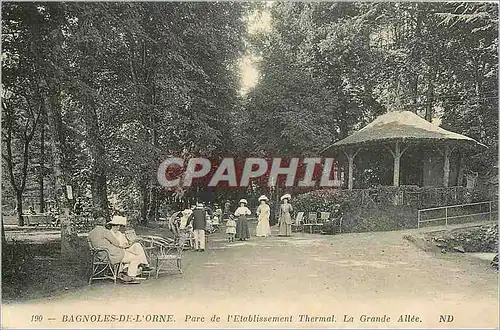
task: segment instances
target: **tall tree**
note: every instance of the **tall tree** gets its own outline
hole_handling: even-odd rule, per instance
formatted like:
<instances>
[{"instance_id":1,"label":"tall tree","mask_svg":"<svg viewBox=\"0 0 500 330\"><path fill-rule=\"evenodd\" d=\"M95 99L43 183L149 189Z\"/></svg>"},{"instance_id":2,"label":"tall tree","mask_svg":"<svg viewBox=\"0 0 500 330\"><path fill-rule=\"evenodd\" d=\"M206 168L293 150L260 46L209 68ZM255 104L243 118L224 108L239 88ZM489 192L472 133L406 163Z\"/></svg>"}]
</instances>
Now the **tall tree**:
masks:
<instances>
[{"instance_id":1,"label":"tall tree","mask_svg":"<svg viewBox=\"0 0 500 330\"><path fill-rule=\"evenodd\" d=\"M17 4L7 4L3 8L2 22L4 26L2 37L4 59L2 69L4 94L2 98L2 138L4 145L2 152L2 158L6 166L8 176L16 197L16 207L19 225L24 226L23 214L23 195L26 185L30 159L32 158L30 147L39 124L43 109L40 93L36 81L34 49L33 45L38 37L34 33L31 20L36 20L36 16L32 18L31 14L35 12L36 8L24 11L19 8ZM19 15L24 21L18 21Z\"/></svg>"},{"instance_id":2,"label":"tall tree","mask_svg":"<svg viewBox=\"0 0 500 330\"><path fill-rule=\"evenodd\" d=\"M41 105L38 106L38 110L33 108L31 103L30 98L24 98L24 103L20 100L13 101L9 98L4 98L2 102L2 124L3 128L2 133L3 141L5 145L5 152L2 152L2 159L5 161L10 182L16 196L16 208L18 219L18 224L24 227L23 208L23 195L26 185L30 155L30 146L41 115ZM18 148L20 155L18 159L14 153L13 148Z\"/></svg>"}]
</instances>

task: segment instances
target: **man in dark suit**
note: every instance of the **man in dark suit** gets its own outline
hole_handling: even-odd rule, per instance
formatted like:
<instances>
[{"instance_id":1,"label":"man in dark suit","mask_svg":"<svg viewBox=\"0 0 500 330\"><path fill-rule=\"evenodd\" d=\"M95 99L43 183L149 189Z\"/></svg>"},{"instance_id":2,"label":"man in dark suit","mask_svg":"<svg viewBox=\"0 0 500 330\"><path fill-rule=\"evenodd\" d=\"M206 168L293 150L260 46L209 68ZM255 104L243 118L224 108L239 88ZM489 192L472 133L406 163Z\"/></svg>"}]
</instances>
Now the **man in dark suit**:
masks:
<instances>
[{"instance_id":1,"label":"man in dark suit","mask_svg":"<svg viewBox=\"0 0 500 330\"><path fill-rule=\"evenodd\" d=\"M192 224L194 237L195 241L195 250L202 252L205 250L205 232L207 221L205 208L202 203L198 203L192 213L188 222Z\"/></svg>"}]
</instances>

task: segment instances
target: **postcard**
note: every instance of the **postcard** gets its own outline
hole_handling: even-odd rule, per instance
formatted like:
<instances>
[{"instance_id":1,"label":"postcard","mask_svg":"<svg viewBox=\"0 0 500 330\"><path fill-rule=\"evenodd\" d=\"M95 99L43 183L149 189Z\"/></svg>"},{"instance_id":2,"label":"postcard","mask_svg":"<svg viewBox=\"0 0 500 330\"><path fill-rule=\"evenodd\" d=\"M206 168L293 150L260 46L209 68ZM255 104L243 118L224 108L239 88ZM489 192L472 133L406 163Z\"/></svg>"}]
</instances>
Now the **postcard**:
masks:
<instances>
[{"instance_id":1,"label":"postcard","mask_svg":"<svg viewBox=\"0 0 500 330\"><path fill-rule=\"evenodd\" d=\"M498 248L498 4L494 2L277 2L182 2L2 2L2 328L370 328L499 328Z\"/></svg>"}]
</instances>

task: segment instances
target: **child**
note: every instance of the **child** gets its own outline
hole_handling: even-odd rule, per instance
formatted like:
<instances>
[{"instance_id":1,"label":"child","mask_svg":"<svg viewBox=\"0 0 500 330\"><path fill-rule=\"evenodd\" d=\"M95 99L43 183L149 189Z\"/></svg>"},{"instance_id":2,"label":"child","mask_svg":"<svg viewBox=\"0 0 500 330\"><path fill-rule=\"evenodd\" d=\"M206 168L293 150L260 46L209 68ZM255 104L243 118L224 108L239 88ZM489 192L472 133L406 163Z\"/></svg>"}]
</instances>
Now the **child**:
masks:
<instances>
[{"instance_id":1,"label":"child","mask_svg":"<svg viewBox=\"0 0 500 330\"><path fill-rule=\"evenodd\" d=\"M231 215L229 215L229 219L227 220L226 227L226 234L228 234L228 242L233 242L235 237L236 231L236 221L235 221L233 216Z\"/></svg>"},{"instance_id":2,"label":"child","mask_svg":"<svg viewBox=\"0 0 500 330\"><path fill-rule=\"evenodd\" d=\"M219 208L218 207L214 213L213 219L213 225L217 227L219 226L222 214L222 210Z\"/></svg>"}]
</instances>

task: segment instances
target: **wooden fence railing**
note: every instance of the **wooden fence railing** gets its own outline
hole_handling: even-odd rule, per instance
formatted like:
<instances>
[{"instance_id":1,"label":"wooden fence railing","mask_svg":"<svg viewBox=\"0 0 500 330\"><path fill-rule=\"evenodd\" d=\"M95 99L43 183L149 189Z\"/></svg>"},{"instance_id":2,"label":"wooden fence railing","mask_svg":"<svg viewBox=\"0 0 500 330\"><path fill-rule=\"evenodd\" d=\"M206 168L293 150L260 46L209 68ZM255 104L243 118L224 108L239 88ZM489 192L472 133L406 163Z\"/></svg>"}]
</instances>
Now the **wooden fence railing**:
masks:
<instances>
[{"instance_id":1,"label":"wooden fence railing","mask_svg":"<svg viewBox=\"0 0 500 330\"><path fill-rule=\"evenodd\" d=\"M421 224L440 221L445 221L445 225L448 225L450 219L469 218L473 219L478 216L483 215L488 215L488 220L493 220L493 213L499 212L497 210L493 210L492 201L485 201L487 202L469 203L470 204L452 205L422 209L418 210L417 228L420 228ZM423 214L431 212L438 213L437 217L431 217L423 219ZM473 210L473 213L468 213L463 209L472 206L479 206L479 209ZM450 214L450 210L454 209L461 209L455 214ZM483 210L482 205L487 206L487 210ZM444 215L438 211L444 211Z\"/></svg>"},{"instance_id":2,"label":"wooden fence railing","mask_svg":"<svg viewBox=\"0 0 500 330\"><path fill-rule=\"evenodd\" d=\"M348 195L350 200L355 200L357 204L365 206L370 204L377 205L404 205L419 208L426 208L439 207L443 205L455 205L464 204L487 200L490 199L483 192L466 188L461 186L447 187L421 187L411 186L389 187L383 187L364 189L342 190L338 191L339 196L344 195Z\"/></svg>"}]
</instances>

